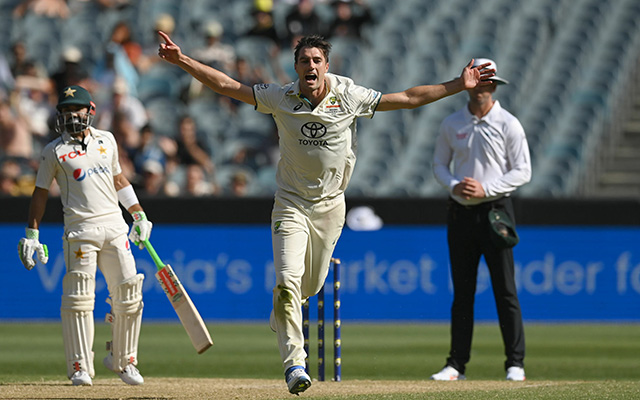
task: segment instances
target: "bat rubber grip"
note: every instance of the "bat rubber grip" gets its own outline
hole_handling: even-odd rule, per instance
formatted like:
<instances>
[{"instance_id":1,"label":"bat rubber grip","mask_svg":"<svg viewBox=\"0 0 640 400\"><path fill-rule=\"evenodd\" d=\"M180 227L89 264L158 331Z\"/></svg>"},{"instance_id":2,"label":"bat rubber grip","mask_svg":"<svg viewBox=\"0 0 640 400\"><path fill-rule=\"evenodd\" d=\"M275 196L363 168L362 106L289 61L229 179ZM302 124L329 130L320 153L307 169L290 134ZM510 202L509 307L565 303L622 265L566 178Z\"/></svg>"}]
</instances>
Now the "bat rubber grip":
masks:
<instances>
[{"instance_id":1,"label":"bat rubber grip","mask_svg":"<svg viewBox=\"0 0 640 400\"><path fill-rule=\"evenodd\" d=\"M153 260L158 270L160 270L165 267L165 265L162 261L149 241L150 240L144 240L143 243L148 252Z\"/></svg>"}]
</instances>

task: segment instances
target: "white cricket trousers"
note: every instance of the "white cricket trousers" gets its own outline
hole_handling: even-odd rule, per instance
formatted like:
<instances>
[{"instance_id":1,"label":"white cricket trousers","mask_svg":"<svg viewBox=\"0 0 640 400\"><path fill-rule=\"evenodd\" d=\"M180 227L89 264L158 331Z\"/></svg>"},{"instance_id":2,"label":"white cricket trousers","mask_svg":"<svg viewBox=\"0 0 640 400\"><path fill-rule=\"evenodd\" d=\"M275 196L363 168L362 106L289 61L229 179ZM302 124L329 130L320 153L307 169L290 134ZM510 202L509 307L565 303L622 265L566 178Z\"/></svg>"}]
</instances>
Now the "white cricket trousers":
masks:
<instances>
[{"instance_id":1,"label":"white cricket trousers","mask_svg":"<svg viewBox=\"0 0 640 400\"><path fill-rule=\"evenodd\" d=\"M273 291L273 304L279 348L285 371L292 366L304 366L306 357L302 327L302 315L301 306L302 300L317 294L322 287L329 270L331 258L345 221L345 204L344 195L317 203L305 205L298 199L289 198L278 193L276 194L272 216L272 240L276 281L276 285Z\"/></svg>"},{"instance_id":2,"label":"white cricket trousers","mask_svg":"<svg viewBox=\"0 0 640 400\"><path fill-rule=\"evenodd\" d=\"M111 295L119 284L137 274L135 263L127 233L129 227L125 224L121 225L103 226L65 231L63 239L65 260L68 272L82 272L90 274L95 279L98 266L104 276Z\"/></svg>"}]
</instances>

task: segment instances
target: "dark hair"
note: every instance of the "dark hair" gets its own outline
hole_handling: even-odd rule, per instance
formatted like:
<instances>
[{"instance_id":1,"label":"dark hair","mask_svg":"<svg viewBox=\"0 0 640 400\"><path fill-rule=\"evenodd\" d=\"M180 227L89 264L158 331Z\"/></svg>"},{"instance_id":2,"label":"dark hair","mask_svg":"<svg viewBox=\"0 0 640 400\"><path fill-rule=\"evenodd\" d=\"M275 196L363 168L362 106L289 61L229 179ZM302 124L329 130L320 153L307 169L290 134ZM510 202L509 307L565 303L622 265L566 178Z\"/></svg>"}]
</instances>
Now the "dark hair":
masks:
<instances>
[{"instance_id":1,"label":"dark hair","mask_svg":"<svg viewBox=\"0 0 640 400\"><path fill-rule=\"evenodd\" d=\"M323 53L326 62L329 62L329 55L331 48L331 44L323 37L319 35L309 35L301 38L298 42L295 48L294 57L294 62L297 63L299 54L301 49L305 47L314 48L320 49Z\"/></svg>"}]
</instances>

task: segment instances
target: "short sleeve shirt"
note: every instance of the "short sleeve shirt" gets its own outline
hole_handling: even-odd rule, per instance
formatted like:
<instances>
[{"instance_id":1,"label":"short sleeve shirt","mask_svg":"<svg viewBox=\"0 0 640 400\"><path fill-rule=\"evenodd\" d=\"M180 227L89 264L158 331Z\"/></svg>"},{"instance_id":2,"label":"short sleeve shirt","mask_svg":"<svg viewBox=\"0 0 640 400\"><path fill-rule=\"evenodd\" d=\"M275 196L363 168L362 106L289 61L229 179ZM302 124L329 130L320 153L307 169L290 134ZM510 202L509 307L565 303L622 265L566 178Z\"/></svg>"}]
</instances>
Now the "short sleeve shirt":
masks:
<instances>
[{"instance_id":1,"label":"short sleeve shirt","mask_svg":"<svg viewBox=\"0 0 640 400\"><path fill-rule=\"evenodd\" d=\"M275 84L258 84L253 87L257 111L272 115L278 128L281 158L279 162L276 177L279 190L295 195L311 202L315 202L336 197L342 194L348 185L355 163L355 145L356 121L359 116L372 118L381 97L380 92L357 85L349 78L331 74L325 74L329 87L329 92L317 107L312 108L310 104L301 97L298 81L282 86Z\"/></svg>"},{"instance_id":2,"label":"short sleeve shirt","mask_svg":"<svg viewBox=\"0 0 640 400\"><path fill-rule=\"evenodd\" d=\"M66 133L51 142L44 148L41 161L36 180L36 186L48 190L55 178L60 188L60 195L63 208L65 226L67 230L80 229L89 227L125 224L114 183L114 176L122 172L118 159L118 149L114 136L109 132L90 128L90 132L85 139L86 150L81 143Z\"/></svg>"}]
</instances>

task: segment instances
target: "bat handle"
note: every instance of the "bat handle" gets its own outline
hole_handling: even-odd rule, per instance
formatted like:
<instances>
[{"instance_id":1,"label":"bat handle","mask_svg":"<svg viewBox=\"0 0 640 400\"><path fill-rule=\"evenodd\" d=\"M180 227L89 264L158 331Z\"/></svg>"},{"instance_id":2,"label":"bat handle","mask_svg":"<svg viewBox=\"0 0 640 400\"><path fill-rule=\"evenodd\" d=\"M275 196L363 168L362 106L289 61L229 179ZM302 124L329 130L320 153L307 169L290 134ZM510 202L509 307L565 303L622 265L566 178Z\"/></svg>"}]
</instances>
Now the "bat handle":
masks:
<instances>
[{"instance_id":1,"label":"bat handle","mask_svg":"<svg viewBox=\"0 0 640 400\"><path fill-rule=\"evenodd\" d=\"M144 240L143 243L148 252L156 265L157 269L160 270L165 267L165 265L162 261L149 241L150 240Z\"/></svg>"}]
</instances>

